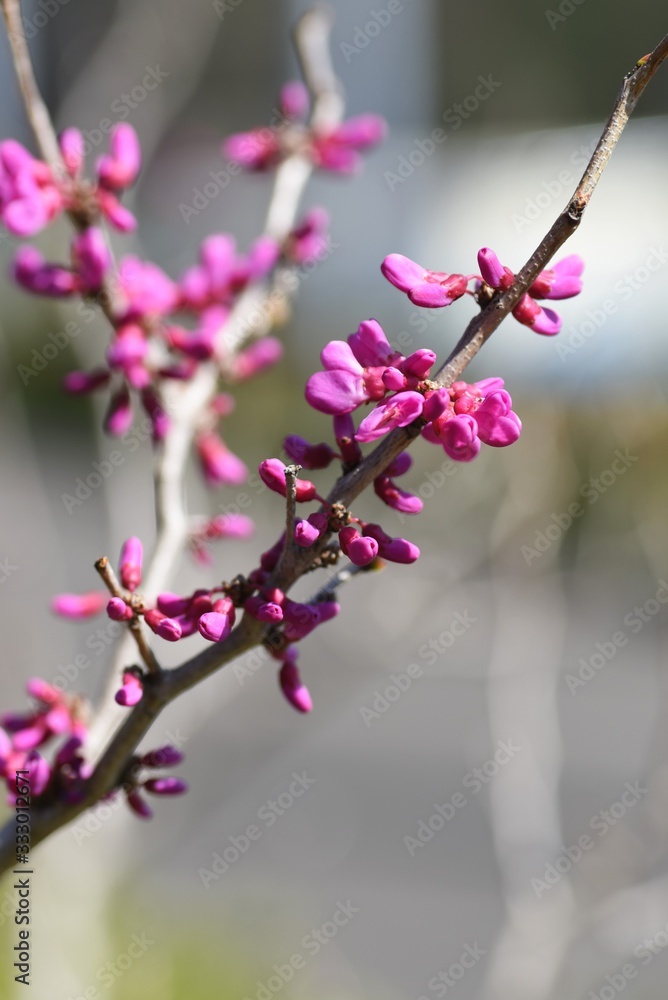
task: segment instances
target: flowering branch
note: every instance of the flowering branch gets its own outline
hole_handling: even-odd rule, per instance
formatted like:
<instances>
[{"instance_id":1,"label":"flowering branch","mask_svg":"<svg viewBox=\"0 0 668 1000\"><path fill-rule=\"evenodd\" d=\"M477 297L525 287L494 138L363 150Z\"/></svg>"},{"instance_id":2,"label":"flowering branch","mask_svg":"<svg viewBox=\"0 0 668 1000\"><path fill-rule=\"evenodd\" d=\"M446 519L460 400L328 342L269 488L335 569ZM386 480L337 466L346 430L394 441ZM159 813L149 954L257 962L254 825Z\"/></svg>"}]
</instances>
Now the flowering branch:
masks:
<instances>
[{"instance_id":1,"label":"flowering branch","mask_svg":"<svg viewBox=\"0 0 668 1000\"><path fill-rule=\"evenodd\" d=\"M412 514L420 511L420 500L400 490L392 480L411 466L405 447L420 434L460 462L474 459L483 443L501 448L516 441L522 427L501 379L492 378L470 385L457 380L508 313L541 335L557 334L562 321L554 311L537 305L536 298L568 298L580 292L583 263L575 255L544 271L554 254L575 231L603 170L642 91L668 54L668 36L626 76L613 112L573 198L517 276L486 247L478 253L479 276L430 272L396 253L384 259L382 273L418 306L440 309L468 293L482 307L441 369L429 377L437 355L424 348L406 358L392 351L379 325L371 319L345 342L333 341L322 352L324 370L310 377L305 396L314 408L333 416L337 450L292 436L284 444L293 465L267 458L259 468L264 483L286 499L286 531L251 574L184 598L161 591L188 538L190 522L183 503L183 476L189 451L195 443L209 480L233 483L239 462L210 431L211 420L229 412L227 398L216 395L220 373L235 372L242 347L271 329L273 295L290 296L286 272L312 242L317 220L294 229L300 196L314 166L349 174L359 165L359 150L377 142L383 131L374 115L341 122L343 101L327 55L328 15L317 9L303 17L295 37L313 105L308 127L299 123L305 107L304 91L286 88L282 99L289 124L283 136L263 129L229 138L226 152L252 171L278 167L264 232L238 292L228 266L229 248L221 236L202 249L201 265L183 278L179 297L152 271L147 296L153 307L140 309L130 294L130 312L114 305L105 310L117 336L110 355L131 388L142 389L142 401L154 424L157 541L142 596L133 593L141 582L141 546L130 538L121 555L120 582L104 557L96 565L112 597L106 606L110 618L126 622L149 672L127 666L126 644L118 652L124 682L114 699L130 710L93 767L81 757L82 734L75 707L42 682L33 683L33 693L45 706L35 716L2 718L14 738L0 743L0 757L7 779L18 752L32 768L38 785L31 835L34 845L101 798L122 787L132 809L142 817L151 813L138 790L174 795L186 787L175 778L139 780L142 768L156 767L157 753L135 757L136 747L167 703L260 642L282 665L278 677L285 697L301 712L313 707L296 665L296 643L340 610L333 599L340 584L382 560L409 563L420 555L415 546L353 516L349 506L370 484L384 503ZM31 291L67 287L87 295L99 293L108 279L105 253L89 232L100 211L122 227L129 222L115 195L136 175L139 160L128 132L113 137L111 155L98 164L98 186L92 190L95 207L90 214L14 147L4 165L12 182L19 174L24 181L0 208L6 226L22 236L33 232L63 206L88 241L77 245L73 273L24 258L16 273ZM22 86L47 164L62 158L65 170L76 179L81 166L75 137L55 139L49 121L45 132L24 42L11 41ZM162 386L163 402L151 395L150 377L168 370L143 368L147 336L156 333L193 363ZM172 642L198 631L212 644L174 669L162 671L143 634L141 618L159 637ZM351 560L305 605L287 598L288 589L306 572L335 564L342 553ZM301 468L325 468L336 457L345 471L324 500L310 481L296 478ZM55 732L73 734L57 756L54 775L34 748ZM201 312L203 323L197 331L163 327L164 317L178 307ZM112 429L131 417L128 384L113 399L107 423ZM11 824L0 832L0 868L13 864L14 830ZM16 2L0 0L11 31L21 30ZM100 609L94 595L68 602L84 615ZM350 412L368 402L377 404L355 430ZM316 500L322 508L301 521L296 516L297 504ZM365 459L359 445L388 435ZM213 291L222 271L227 276L224 294ZM157 309L155 286L164 294L170 304ZM98 717L97 733L110 716L105 706Z\"/></svg>"}]
</instances>

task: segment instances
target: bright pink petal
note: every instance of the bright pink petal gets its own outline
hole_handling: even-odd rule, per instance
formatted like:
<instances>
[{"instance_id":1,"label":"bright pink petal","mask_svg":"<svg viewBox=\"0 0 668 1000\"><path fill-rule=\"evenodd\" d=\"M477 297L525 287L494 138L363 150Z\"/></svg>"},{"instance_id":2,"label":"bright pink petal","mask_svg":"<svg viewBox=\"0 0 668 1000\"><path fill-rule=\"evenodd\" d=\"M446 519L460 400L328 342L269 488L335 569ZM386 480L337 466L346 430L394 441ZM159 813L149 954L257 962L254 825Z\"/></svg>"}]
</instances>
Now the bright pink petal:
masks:
<instances>
[{"instance_id":1,"label":"bright pink petal","mask_svg":"<svg viewBox=\"0 0 668 1000\"><path fill-rule=\"evenodd\" d=\"M426 270L421 265L401 254L391 254L382 261L381 270L386 279L401 291L408 292L416 285L424 280Z\"/></svg>"},{"instance_id":2,"label":"bright pink petal","mask_svg":"<svg viewBox=\"0 0 668 1000\"><path fill-rule=\"evenodd\" d=\"M305 389L305 397L309 404L316 410L331 415L339 415L349 413L368 400L362 376L349 371L341 370L330 370L332 371L317 372L308 379Z\"/></svg>"},{"instance_id":3,"label":"bright pink petal","mask_svg":"<svg viewBox=\"0 0 668 1000\"><path fill-rule=\"evenodd\" d=\"M350 335L347 339L354 356L358 363L365 368L379 366L387 364L394 354L381 326L375 319L361 322L357 332ZM341 364L335 367L343 367Z\"/></svg>"},{"instance_id":4,"label":"bright pink petal","mask_svg":"<svg viewBox=\"0 0 668 1000\"><path fill-rule=\"evenodd\" d=\"M420 393L409 391L399 393L387 401L378 405L361 423L355 435L357 441L364 443L375 440L394 428L407 426L421 415L424 403L424 398Z\"/></svg>"},{"instance_id":5,"label":"bright pink petal","mask_svg":"<svg viewBox=\"0 0 668 1000\"><path fill-rule=\"evenodd\" d=\"M476 420L468 414L455 415L445 422L440 431L440 438L446 453L451 458L456 461L468 462L474 459L480 450L481 445L478 435L478 426Z\"/></svg>"}]
</instances>

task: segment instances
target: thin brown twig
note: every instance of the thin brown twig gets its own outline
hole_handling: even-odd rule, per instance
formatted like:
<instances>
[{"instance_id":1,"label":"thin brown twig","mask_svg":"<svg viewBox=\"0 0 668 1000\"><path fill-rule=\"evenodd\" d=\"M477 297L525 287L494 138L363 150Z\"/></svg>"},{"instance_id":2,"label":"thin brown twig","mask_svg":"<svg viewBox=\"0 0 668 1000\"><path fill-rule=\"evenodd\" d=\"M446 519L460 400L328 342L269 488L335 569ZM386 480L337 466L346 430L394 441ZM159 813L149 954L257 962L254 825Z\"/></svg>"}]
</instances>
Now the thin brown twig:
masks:
<instances>
[{"instance_id":1,"label":"thin brown twig","mask_svg":"<svg viewBox=\"0 0 668 1000\"><path fill-rule=\"evenodd\" d=\"M49 114L37 84L21 18L20 0L0 0L0 6L6 22L8 38L20 88L22 93L27 114L34 134L43 158L49 165L55 176L61 176L65 171L55 131Z\"/></svg>"},{"instance_id":2,"label":"thin brown twig","mask_svg":"<svg viewBox=\"0 0 668 1000\"><path fill-rule=\"evenodd\" d=\"M141 656L150 673L155 674L160 673L162 669L144 634L139 616L135 613L127 624ZM107 557L101 557L95 562L95 567L112 596L121 598L132 606L132 596L122 588L114 571ZM112 683L117 684L117 673L112 671Z\"/></svg>"}]
</instances>

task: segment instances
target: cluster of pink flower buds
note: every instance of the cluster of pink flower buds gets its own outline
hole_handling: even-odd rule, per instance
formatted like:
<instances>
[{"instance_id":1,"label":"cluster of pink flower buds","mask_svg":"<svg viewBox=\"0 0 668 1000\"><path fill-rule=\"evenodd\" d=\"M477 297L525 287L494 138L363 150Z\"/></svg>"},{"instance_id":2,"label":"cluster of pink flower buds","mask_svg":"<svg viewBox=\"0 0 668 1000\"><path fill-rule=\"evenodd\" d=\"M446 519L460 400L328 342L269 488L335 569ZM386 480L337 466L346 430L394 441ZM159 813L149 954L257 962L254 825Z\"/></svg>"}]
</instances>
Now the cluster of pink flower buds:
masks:
<instances>
[{"instance_id":1,"label":"cluster of pink flower buds","mask_svg":"<svg viewBox=\"0 0 668 1000\"><path fill-rule=\"evenodd\" d=\"M69 212L79 231L72 241L70 265L52 264L33 246L20 246L12 266L13 279L29 292L54 297L98 297L115 329L106 353L106 366L89 371L74 371L65 377L64 388L72 394L84 394L108 385L111 397L103 425L109 434L120 437L129 431L134 417L133 395L151 421L153 442L160 443L169 432L170 420L162 402L164 379L191 380L202 362L217 361L230 381L244 381L277 363L283 354L280 342L269 335L232 351L225 344L224 330L239 296L252 285L265 282L279 264L301 265L317 255L326 241L328 215L323 209L313 208L282 242L265 235L254 241L247 254L238 254L233 237L225 233L210 235L200 246L198 260L175 282L155 264L127 255L112 273L112 258L99 222L105 219L122 232L132 232L137 221L118 199L136 180L141 166L141 151L135 130L127 123L116 125L110 135L109 151L96 161L94 180L84 178L85 146L80 130L68 127L60 137L61 169L52 168L11 139L0 144L0 219L13 234L24 237L36 234L63 211ZM254 169L267 169L299 149L317 167L349 174L361 163L360 151L381 141L386 124L375 115L362 115L333 129L308 128L304 123L310 100L303 84L294 81L283 87L279 125L228 139L226 154ZM196 437L196 449L208 484L240 484L248 474L245 466L227 447L213 424L224 414L213 407L208 423Z\"/></svg>"},{"instance_id":2,"label":"cluster of pink flower buds","mask_svg":"<svg viewBox=\"0 0 668 1000\"><path fill-rule=\"evenodd\" d=\"M392 254L385 258L381 266L382 273L396 287L407 294L411 302L425 308L440 308L449 305L466 294L476 295L485 284L491 289L504 291L511 287L515 279L514 273L500 262L493 250L483 247L478 254L478 265L482 274L451 274L429 270L401 254ZM584 269L584 262L579 255L573 254L560 261L551 269L542 271L513 310L513 315L519 322L544 335L556 335L561 328L561 318L554 310L539 306L535 299L565 299L579 294L582 289L581 275ZM473 291L468 286L471 281L475 282Z\"/></svg>"},{"instance_id":3,"label":"cluster of pink flower buds","mask_svg":"<svg viewBox=\"0 0 668 1000\"><path fill-rule=\"evenodd\" d=\"M160 748L132 758L120 783L129 808L142 819L150 819L153 815L153 811L141 793L143 791L156 796L172 796L182 794L188 790L187 782L174 777L148 777L143 774L144 770L152 771L174 766L180 764L184 759L182 753L170 745L166 745ZM104 797L108 800L115 798L119 790L115 789Z\"/></svg>"},{"instance_id":4,"label":"cluster of pink flower buds","mask_svg":"<svg viewBox=\"0 0 668 1000\"><path fill-rule=\"evenodd\" d=\"M16 771L27 771L30 778L31 794L37 798L52 792L69 801L74 801L80 793L82 782L90 775L90 768L79 751L87 733L82 699L77 696L68 696L40 678L34 678L27 682L27 693L38 703L34 709L24 714L6 713L0 717L0 775L6 781L11 805L16 794ZM51 765L38 750L51 741L63 736L65 740Z\"/></svg>"},{"instance_id":5,"label":"cluster of pink flower buds","mask_svg":"<svg viewBox=\"0 0 668 1000\"><path fill-rule=\"evenodd\" d=\"M300 81L291 81L283 87L279 101L279 111L275 122L270 125L230 136L223 145L223 152L228 158L249 170L262 171L275 167L288 156L299 153L308 158L316 167L329 171L344 174L354 174L362 165L361 152L379 144L386 137L387 127L383 118L374 114L363 114L347 120L335 126L305 125L309 110L309 96L306 87Z\"/></svg>"},{"instance_id":6,"label":"cluster of pink flower buds","mask_svg":"<svg viewBox=\"0 0 668 1000\"><path fill-rule=\"evenodd\" d=\"M288 435L283 444L290 460L309 470L322 470L338 459L348 472L362 461L361 444L372 442L395 429L416 425L425 440L441 446L452 460L467 462L476 457L483 443L495 447L507 447L519 438L522 427L502 378L489 378L470 384L460 380L445 388L430 377L437 356L425 347L406 357L392 349L379 322L367 320L345 341L330 341L321 352L322 370L309 377L304 394L311 407L333 417L335 448L326 443L312 444L299 435ZM400 563L413 563L419 556L419 549L406 539L390 537L381 527L329 507L312 481L299 478L276 457L263 461L258 469L263 482L280 496L287 497L289 484L296 503L318 502L319 509L295 522L293 539L300 547L309 548L333 532L338 534L339 550L357 567L370 566L377 558ZM466 294L476 295L485 283L491 289L508 289L515 276L486 248L479 253L481 276L432 272L398 253L386 257L381 266L383 274L416 304L426 308L446 307ZM536 305L535 298L566 298L580 292L583 262L574 255L539 276L513 312L518 319L540 333L556 333L560 322L555 314ZM250 577L262 589L245 606L261 620L274 623L286 622L281 635L291 641L304 635L303 629L293 629L288 598L270 587L270 572L275 568L285 543L284 535L262 558L261 568ZM409 471L412 459L402 451L374 481L375 494L388 506L411 515L423 510L420 498L398 487L393 479ZM288 700L301 711L311 710L311 699L297 672L295 647L291 644L274 654L283 662L279 676L281 687ZM374 407L355 428L352 412L369 403ZM316 625L322 604L311 608Z\"/></svg>"},{"instance_id":7,"label":"cluster of pink flower buds","mask_svg":"<svg viewBox=\"0 0 668 1000\"><path fill-rule=\"evenodd\" d=\"M421 418L423 436L431 442L440 444L453 460L470 461L478 453L481 441L496 447L509 445L519 438L521 423L512 409L512 401L499 378L487 379L471 385L460 381L447 388L441 388L429 378L436 356L429 349L419 349L407 358L391 349L380 326L374 319L361 323L358 332L349 336L348 341L331 341L320 354L325 371L317 372L308 379L305 392L307 400L316 410L335 416L335 437L341 437L341 422L354 410L366 403L376 403L375 407L360 423L356 431L350 419L347 436L358 443L372 442L397 427L406 427ZM391 482L391 477L405 472L409 467L409 460L400 456L375 484L376 492L389 505L406 512L418 513L421 507L416 498L410 499Z\"/></svg>"}]
</instances>

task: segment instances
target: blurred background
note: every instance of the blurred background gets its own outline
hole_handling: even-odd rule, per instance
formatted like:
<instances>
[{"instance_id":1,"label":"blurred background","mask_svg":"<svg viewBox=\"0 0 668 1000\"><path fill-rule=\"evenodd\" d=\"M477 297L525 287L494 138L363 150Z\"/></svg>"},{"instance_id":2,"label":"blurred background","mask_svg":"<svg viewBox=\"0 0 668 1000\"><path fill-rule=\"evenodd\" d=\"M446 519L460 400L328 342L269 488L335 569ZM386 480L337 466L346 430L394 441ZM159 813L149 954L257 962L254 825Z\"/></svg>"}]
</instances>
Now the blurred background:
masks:
<instances>
[{"instance_id":1,"label":"blurred background","mask_svg":"<svg viewBox=\"0 0 668 1000\"><path fill-rule=\"evenodd\" d=\"M137 997L362 1000L444 997L527 1000L664 998L668 958L668 694L665 669L668 562L666 443L668 220L668 70L651 83L568 250L587 259L584 293L560 307L565 322L559 338L541 338L509 319L474 363L469 378L504 376L525 430L513 449L483 451L473 465L456 466L419 441L405 486L425 499L425 513L411 521L366 496L354 510L420 545L420 561L351 583L342 593L343 614L303 644L301 667L316 704L312 715L299 718L279 696L274 670L248 657L190 693L160 717L145 745L175 742L187 755L179 772L192 786L187 796L157 805L155 821L143 825L122 808L97 810L34 851L33 995L54 1000ZM332 253L303 282L293 314L281 332L287 351L279 370L241 388L226 437L251 467L278 450L286 432L322 440L329 422L306 407L302 389L327 339L344 337L371 315L406 352L429 345L444 358L473 312L468 300L445 311L418 311L379 274L382 257L399 251L436 270L472 272L478 248L488 244L513 268L524 263L575 187L625 74L667 31L661 4L590 0L454 5L425 0L336 1L332 51L351 114L373 110L388 118L392 134L353 181L316 176L305 199L332 212ZM42 87L58 127L76 123L91 134L152 68L164 78L126 117L140 134L146 162L131 205L141 218L140 237L117 241L117 250L149 257L175 277L192 261L205 234L230 230L244 250L261 229L271 180L238 175L193 215L196 193L220 167L223 135L269 121L281 84L297 72L288 36L303 0L219 0L215 2L42 0L24 4L24 18ZM153 536L149 447L144 441L84 503L69 510L63 500L115 446L99 434L100 409L60 393L62 374L100 359L108 336L104 323L92 322L33 378L19 375L72 315L68 307L28 298L2 279L0 415L3 707L20 709L27 677L66 678L93 699L103 686L112 643L101 621L74 626L48 617L54 592L95 588L93 560L104 552L114 558L127 535ZM283 506L264 494L253 496L254 542L219 547L210 581L248 570L281 529ZM0 133L31 144L4 37L0 39ZM188 496L191 511L229 511L235 492L205 493L194 471ZM10 954L14 893L8 880L0 889L0 946ZM38 240L48 257L62 260L68 230L58 223ZM201 584L203 571L184 561L172 588L184 593ZM0 997L22 995L6 962ZM6 234L0 242L4 272L15 247Z\"/></svg>"}]
</instances>

